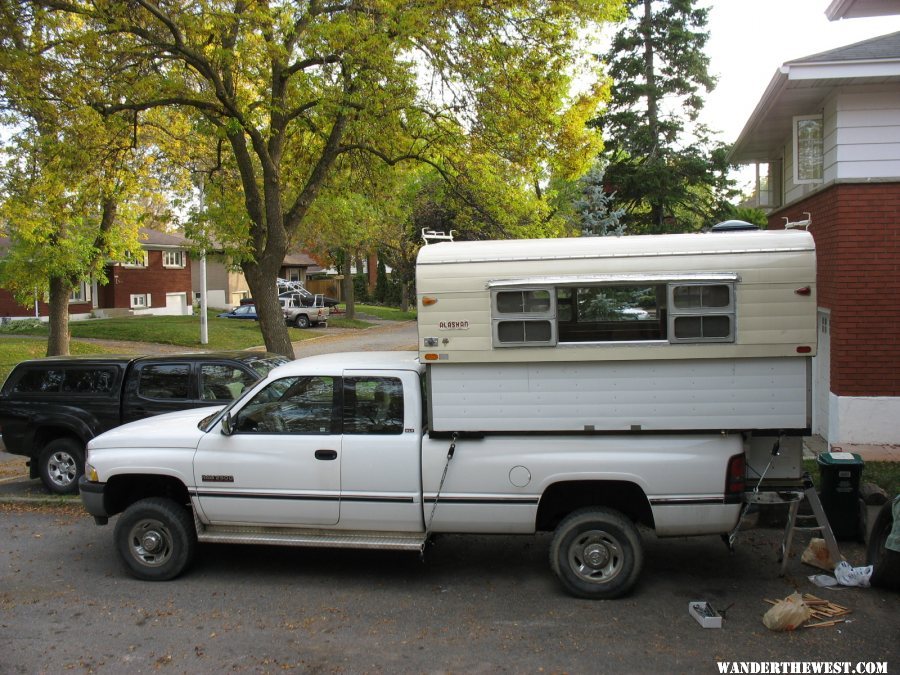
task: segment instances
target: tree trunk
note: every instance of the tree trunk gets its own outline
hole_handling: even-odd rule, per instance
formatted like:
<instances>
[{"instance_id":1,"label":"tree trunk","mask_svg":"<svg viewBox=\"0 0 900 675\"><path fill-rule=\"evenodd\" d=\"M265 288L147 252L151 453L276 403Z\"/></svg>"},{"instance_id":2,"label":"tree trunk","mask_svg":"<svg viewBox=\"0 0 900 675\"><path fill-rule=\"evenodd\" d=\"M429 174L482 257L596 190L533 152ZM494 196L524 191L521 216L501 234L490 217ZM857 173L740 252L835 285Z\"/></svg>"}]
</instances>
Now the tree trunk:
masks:
<instances>
[{"instance_id":1,"label":"tree trunk","mask_svg":"<svg viewBox=\"0 0 900 675\"><path fill-rule=\"evenodd\" d=\"M296 358L278 297L276 282L277 274L277 269L268 269L255 263L248 262L242 265L243 270L255 304L264 343L268 351L280 354L292 359Z\"/></svg>"},{"instance_id":2,"label":"tree trunk","mask_svg":"<svg viewBox=\"0 0 900 675\"><path fill-rule=\"evenodd\" d=\"M409 290L409 284L405 281L401 281L401 311L405 312L409 311L409 303L410 297Z\"/></svg>"},{"instance_id":3,"label":"tree trunk","mask_svg":"<svg viewBox=\"0 0 900 675\"><path fill-rule=\"evenodd\" d=\"M71 283L68 279L61 277L50 277L49 311L49 335L47 347L47 356L64 356L69 355L69 348L70 344L68 303L72 287Z\"/></svg>"},{"instance_id":4,"label":"tree trunk","mask_svg":"<svg viewBox=\"0 0 900 675\"><path fill-rule=\"evenodd\" d=\"M355 319L354 277L350 271L349 256L348 256L342 283L342 290L346 312L346 318L351 319Z\"/></svg>"}]
</instances>

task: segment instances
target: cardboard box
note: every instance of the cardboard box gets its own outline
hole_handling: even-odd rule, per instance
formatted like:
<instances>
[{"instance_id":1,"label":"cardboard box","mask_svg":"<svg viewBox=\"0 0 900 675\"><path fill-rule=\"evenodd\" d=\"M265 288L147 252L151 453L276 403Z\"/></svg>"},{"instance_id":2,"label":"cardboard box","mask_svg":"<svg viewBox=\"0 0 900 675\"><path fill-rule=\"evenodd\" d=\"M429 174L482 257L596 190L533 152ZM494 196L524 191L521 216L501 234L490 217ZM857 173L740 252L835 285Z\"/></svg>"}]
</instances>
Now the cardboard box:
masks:
<instances>
[{"instance_id":1,"label":"cardboard box","mask_svg":"<svg viewBox=\"0 0 900 675\"><path fill-rule=\"evenodd\" d=\"M689 612L698 622L703 628L721 628L722 624L722 618L708 602L702 601L693 601L689 603Z\"/></svg>"}]
</instances>

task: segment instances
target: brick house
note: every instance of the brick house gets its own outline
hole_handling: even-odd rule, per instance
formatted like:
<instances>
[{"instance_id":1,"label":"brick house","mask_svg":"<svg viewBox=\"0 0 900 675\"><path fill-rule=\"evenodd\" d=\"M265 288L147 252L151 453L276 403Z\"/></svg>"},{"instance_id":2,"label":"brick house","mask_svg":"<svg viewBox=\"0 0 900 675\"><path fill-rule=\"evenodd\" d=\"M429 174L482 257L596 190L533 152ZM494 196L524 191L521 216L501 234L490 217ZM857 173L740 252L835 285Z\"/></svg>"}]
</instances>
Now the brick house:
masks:
<instances>
[{"instance_id":1,"label":"brick house","mask_svg":"<svg viewBox=\"0 0 900 675\"><path fill-rule=\"evenodd\" d=\"M190 264L187 241L183 237L141 227L139 238L142 243L142 254L127 262L110 262L105 269L108 281L104 286L94 280L80 283L72 292L69 305L70 317L74 319L121 314L158 314L181 315L192 313ZM36 308L29 309L19 304L8 291L0 288L0 316L13 319L18 318L47 317L49 308L43 298L37 298Z\"/></svg>"},{"instance_id":2,"label":"brick house","mask_svg":"<svg viewBox=\"0 0 900 675\"><path fill-rule=\"evenodd\" d=\"M769 228L807 227L817 242L818 350L813 369L813 431L833 445L856 443L900 443L900 296L900 32L787 62L779 68L733 147L730 160L757 166L756 205L769 211Z\"/></svg>"}]
</instances>

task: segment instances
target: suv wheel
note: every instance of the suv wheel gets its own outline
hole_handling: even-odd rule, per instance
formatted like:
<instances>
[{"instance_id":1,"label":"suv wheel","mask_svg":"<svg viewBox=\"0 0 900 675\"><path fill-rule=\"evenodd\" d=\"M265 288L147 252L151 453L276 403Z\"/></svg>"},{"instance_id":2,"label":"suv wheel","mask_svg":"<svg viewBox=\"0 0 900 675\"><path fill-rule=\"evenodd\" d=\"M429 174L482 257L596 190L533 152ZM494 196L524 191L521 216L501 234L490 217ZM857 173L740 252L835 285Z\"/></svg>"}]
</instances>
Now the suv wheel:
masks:
<instances>
[{"instance_id":1,"label":"suv wheel","mask_svg":"<svg viewBox=\"0 0 900 675\"><path fill-rule=\"evenodd\" d=\"M63 437L54 439L47 443L43 449L38 459L40 476L43 483L52 493L62 495L78 493L78 480L84 471L84 450L82 444L71 438Z\"/></svg>"}]
</instances>

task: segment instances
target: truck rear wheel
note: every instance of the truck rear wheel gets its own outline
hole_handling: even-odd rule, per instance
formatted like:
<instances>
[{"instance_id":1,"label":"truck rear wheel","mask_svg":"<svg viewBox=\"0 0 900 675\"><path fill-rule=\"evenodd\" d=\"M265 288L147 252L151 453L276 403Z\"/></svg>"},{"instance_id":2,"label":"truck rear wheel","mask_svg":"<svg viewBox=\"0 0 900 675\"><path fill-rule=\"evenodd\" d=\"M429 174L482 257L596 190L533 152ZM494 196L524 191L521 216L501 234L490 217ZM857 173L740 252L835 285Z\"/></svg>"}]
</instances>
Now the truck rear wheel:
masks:
<instances>
[{"instance_id":1,"label":"truck rear wheel","mask_svg":"<svg viewBox=\"0 0 900 675\"><path fill-rule=\"evenodd\" d=\"M294 323L295 327L299 328L304 329L309 327L310 323L309 317L306 314L300 313L295 317Z\"/></svg>"},{"instance_id":2,"label":"truck rear wheel","mask_svg":"<svg viewBox=\"0 0 900 675\"><path fill-rule=\"evenodd\" d=\"M643 552L640 536L633 522L618 511L605 508L586 508L574 512L564 519L556 529L550 548L550 560L552 568L568 592L577 597L592 599L609 599L619 597L627 593L635 584L643 565Z\"/></svg>"},{"instance_id":3,"label":"truck rear wheel","mask_svg":"<svg viewBox=\"0 0 900 675\"><path fill-rule=\"evenodd\" d=\"M190 510L167 498L148 498L139 501L128 507L118 519L115 529L114 538L119 555L133 576L143 580L162 581L174 578L183 572L192 562L197 546L196 532Z\"/></svg>"},{"instance_id":4,"label":"truck rear wheel","mask_svg":"<svg viewBox=\"0 0 900 675\"><path fill-rule=\"evenodd\" d=\"M75 494L78 490L78 480L84 471L84 450L79 441L68 437L62 437L51 440L47 443L38 457L39 473L42 481L49 491L56 494Z\"/></svg>"}]
</instances>

